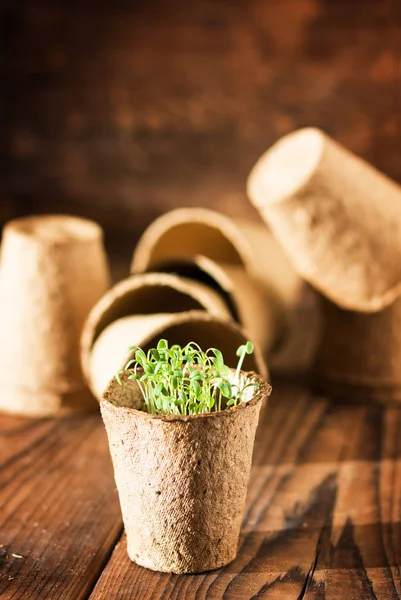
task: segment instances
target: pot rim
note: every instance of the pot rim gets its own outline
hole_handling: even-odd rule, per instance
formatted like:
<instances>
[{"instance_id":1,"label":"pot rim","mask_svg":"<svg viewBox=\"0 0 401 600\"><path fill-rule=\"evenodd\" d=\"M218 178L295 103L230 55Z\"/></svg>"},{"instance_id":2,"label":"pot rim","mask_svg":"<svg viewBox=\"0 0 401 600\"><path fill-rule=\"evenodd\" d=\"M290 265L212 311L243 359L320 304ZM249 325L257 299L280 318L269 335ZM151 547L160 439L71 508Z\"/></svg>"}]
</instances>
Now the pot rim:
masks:
<instances>
[{"instance_id":1,"label":"pot rim","mask_svg":"<svg viewBox=\"0 0 401 600\"><path fill-rule=\"evenodd\" d=\"M187 223L206 226L220 232L229 243L239 258L234 264L241 265L247 270L252 269L253 259L252 246L236 223L229 217L216 210L202 207L180 207L169 211L161 215L151 223L141 236L134 251L131 263L131 273L139 273L151 270L152 266L152 253L157 243L163 235L170 231L175 227L183 225Z\"/></svg>"},{"instance_id":2,"label":"pot rim","mask_svg":"<svg viewBox=\"0 0 401 600\"><path fill-rule=\"evenodd\" d=\"M100 405L106 405L114 411L123 411L138 418L149 421L159 421L169 423L177 422L184 423L198 419L222 418L226 418L237 412L254 406L270 395L273 387L268 383L259 375L252 371L240 371L241 374L255 379L259 382L259 387L257 392L251 399L220 411L215 411L201 414L183 415L167 414L169 415L156 415L131 407L117 406L108 400L108 396L115 385L119 385L114 376L106 389L101 400ZM123 374L122 379L125 379Z\"/></svg>"}]
</instances>

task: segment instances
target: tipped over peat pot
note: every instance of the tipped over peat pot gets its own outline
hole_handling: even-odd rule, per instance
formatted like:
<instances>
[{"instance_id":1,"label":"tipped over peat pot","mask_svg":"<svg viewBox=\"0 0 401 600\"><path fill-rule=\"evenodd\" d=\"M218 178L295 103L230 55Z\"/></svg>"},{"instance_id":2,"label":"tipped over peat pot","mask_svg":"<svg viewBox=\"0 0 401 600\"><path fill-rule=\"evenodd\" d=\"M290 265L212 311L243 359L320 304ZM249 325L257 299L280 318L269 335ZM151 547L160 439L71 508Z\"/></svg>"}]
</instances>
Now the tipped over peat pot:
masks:
<instances>
[{"instance_id":1,"label":"tipped over peat pot","mask_svg":"<svg viewBox=\"0 0 401 600\"><path fill-rule=\"evenodd\" d=\"M272 290L284 306L292 306L297 303L302 286L301 281L284 252L264 224L246 220L236 221L216 211L204 208L177 208L164 214L152 222L142 235L134 251L131 267L132 274L155 270L162 263L190 260L199 257L206 257L220 266L241 268L263 287Z\"/></svg>"},{"instance_id":2,"label":"tipped over peat pot","mask_svg":"<svg viewBox=\"0 0 401 600\"><path fill-rule=\"evenodd\" d=\"M248 196L265 220L291 260L296 271L330 300L343 309L371 313L389 306L401 293L401 187L318 129L305 128L285 136L270 148L257 162L248 178Z\"/></svg>"},{"instance_id":3,"label":"tipped over peat pot","mask_svg":"<svg viewBox=\"0 0 401 600\"><path fill-rule=\"evenodd\" d=\"M313 374L316 386L327 393L346 397L401 401L401 187L318 129L306 128L287 135L266 152L255 165L248 179L248 195L290 258L296 271L321 294L322 325Z\"/></svg>"},{"instance_id":4,"label":"tipped over peat pot","mask_svg":"<svg viewBox=\"0 0 401 600\"><path fill-rule=\"evenodd\" d=\"M252 374L259 383L258 392L249 400L229 409L200 415L153 415L138 409L142 406L142 397L136 382L123 376L122 387L113 379L110 383L101 402L101 412L106 428L127 538L127 548L130 559L140 565L156 571L178 573L196 573L216 569L230 563L236 556L250 472L255 434L262 402L270 394L271 388L259 376Z\"/></svg>"},{"instance_id":5,"label":"tipped over peat pot","mask_svg":"<svg viewBox=\"0 0 401 600\"><path fill-rule=\"evenodd\" d=\"M90 310L109 287L108 265L103 245L103 234L101 228L93 221L65 215L49 215L17 219L8 223L4 228L1 252L0 285L0 345L1 349L0 398L0 409L8 412L38 417L97 409L97 404L84 383L80 364L79 343L82 326Z\"/></svg>"}]
</instances>

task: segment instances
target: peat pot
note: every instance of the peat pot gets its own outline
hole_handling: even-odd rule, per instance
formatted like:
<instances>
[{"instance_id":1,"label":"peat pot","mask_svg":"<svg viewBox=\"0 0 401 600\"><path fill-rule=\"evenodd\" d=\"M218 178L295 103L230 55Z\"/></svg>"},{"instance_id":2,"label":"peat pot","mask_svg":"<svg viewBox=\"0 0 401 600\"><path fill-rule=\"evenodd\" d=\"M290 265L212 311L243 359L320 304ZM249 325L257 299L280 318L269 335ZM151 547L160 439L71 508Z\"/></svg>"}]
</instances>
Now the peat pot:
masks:
<instances>
[{"instance_id":1,"label":"peat pot","mask_svg":"<svg viewBox=\"0 0 401 600\"><path fill-rule=\"evenodd\" d=\"M106 291L109 285L109 274L106 254L103 245L103 232L97 224L88 220L66 215L43 215L12 220L4 227L0 261L0 344L1 352L0 393L0 410L33 417L42 417L66 414L97 409L97 404L84 382L80 364L79 341L83 324L92 308Z\"/></svg>"},{"instance_id":2,"label":"peat pot","mask_svg":"<svg viewBox=\"0 0 401 600\"><path fill-rule=\"evenodd\" d=\"M121 387L114 378L110 383L101 402L101 412L106 427L127 538L129 559L140 565L156 571L179 573L196 573L216 569L233 561L236 555L250 472L255 434L263 399L269 395L271 388L258 375L250 374L260 385L255 395L248 387L250 398L236 407L208 414L184 416L180 415L152 415L141 410L142 398L136 382L124 376Z\"/></svg>"}]
</instances>

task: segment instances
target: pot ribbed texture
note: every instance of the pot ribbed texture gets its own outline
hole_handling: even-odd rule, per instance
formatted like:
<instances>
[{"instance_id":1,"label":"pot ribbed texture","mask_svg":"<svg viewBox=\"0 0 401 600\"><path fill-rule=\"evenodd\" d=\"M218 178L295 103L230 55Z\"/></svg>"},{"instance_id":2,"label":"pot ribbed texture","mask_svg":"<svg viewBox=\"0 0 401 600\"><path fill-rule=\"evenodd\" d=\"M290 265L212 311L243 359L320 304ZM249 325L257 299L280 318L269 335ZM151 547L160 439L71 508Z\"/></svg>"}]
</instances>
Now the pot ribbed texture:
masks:
<instances>
[{"instance_id":1,"label":"pot ribbed texture","mask_svg":"<svg viewBox=\"0 0 401 600\"><path fill-rule=\"evenodd\" d=\"M268 390L236 408L206 415L183 417L150 415L131 407L139 405L138 387L134 381L127 381L120 387L114 380L110 384L101 403L102 416L106 427L127 538L129 557L139 565L158 571L178 573L196 573L218 568L232 562L236 554L250 471L254 439L262 400Z\"/></svg>"}]
</instances>

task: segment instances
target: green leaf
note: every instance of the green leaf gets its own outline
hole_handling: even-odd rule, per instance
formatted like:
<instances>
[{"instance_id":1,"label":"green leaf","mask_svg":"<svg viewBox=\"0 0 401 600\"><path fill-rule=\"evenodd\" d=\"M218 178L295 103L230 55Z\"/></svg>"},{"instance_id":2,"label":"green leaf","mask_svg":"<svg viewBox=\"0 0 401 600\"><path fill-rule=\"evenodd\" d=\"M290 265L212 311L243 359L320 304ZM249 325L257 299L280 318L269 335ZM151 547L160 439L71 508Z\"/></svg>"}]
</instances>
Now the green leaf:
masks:
<instances>
[{"instance_id":1,"label":"green leaf","mask_svg":"<svg viewBox=\"0 0 401 600\"><path fill-rule=\"evenodd\" d=\"M245 349L247 354L252 354L254 350L254 344L250 341L249 340L246 342Z\"/></svg>"},{"instance_id":2,"label":"green leaf","mask_svg":"<svg viewBox=\"0 0 401 600\"><path fill-rule=\"evenodd\" d=\"M212 409L214 407L215 403L215 399L211 396L210 396L207 401L207 405L209 409Z\"/></svg>"},{"instance_id":3,"label":"green leaf","mask_svg":"<svg viewBox=\"0 0 401 600\"><path fill-rule=\"evenodd\" d=\"M127 350L127 353L129 353L135 350L141 349L140 348L140 347L136 345L132 346L129 346Z\"/></svg>"},{"instance_id":4,"label":"green leaf","mask_svg":"<svg viewBox=\"0 0 401 600\"><path fill-rule=\"evenodd\" d=\"M239 346L236 352L236 356L239 357L243 354L244 351L246 351L245 345L240 345L242 346Z\"/></svg>"},{"instance_id":5,"label":"green leaf","mask_svg":"<svg viewBox=\"0 0 401 600\"><path fill-rule=\"evenodd\" d=\"M194 392L196 397L198 398L201 396L202 390L201 386L197 380L194 380L192 384L192 388Z\"/></svg>"},{"instance_id":6,"label":"green leaf","mask_svg":"<svg viewBox=\"0 0 401 600\"><path fill-rule=\"evenodd\" d=\"M223 364L220 370L220 375L227 377L229 376L231 370L229 366Z\"/></svg>"},{"instance_id":7,"label":"green leaf","mask_svg":"<svg viewBox=\"0 0 401 600\"><path fill-rule=\"evenodd\" d=\"M125 365L124 370L127 370L132 366L130 365L137 364L136 360L134 359L132 359Z\"/></svg>"},{"instance_id":8,"label":"green leaf","mask_svg":"<svg viewBox=\"0 0 401 600\"><path fill-rule=\"evenodd\" d=\"M155 396L159 396L161 395L161 391L163 387L163 385L160 381L155 387L154 390L154 394Z\"/></svg>"},{"instance_id":9,"label":"green leaf","mask_svg":"<svg viewBox=\"0 0 401 600\"><path fill-rule=\"evenodd\" d=\"M209 349L214 353L215 357L216 357L214 361L213 361L217 368L218 367L219 368L224 365L224 361L222 353L217 349L213 348Z\"/></svg>"},{"instance_id":10,"label":"green leaf","mask_svg":"<svg viewBox=\"0 0 401 600\"><path fill-rule=\"evenodd\" d=\"M152 357L155 361L159 361L160 359L160 355L157 349L153 348L150 351L150 353Z\"/></svg>"},{"instance_id":11,"label":"green leaf","mask_svg":"<svg viewBox=\"0 0 401 600\"><path fill-rule=\"evenodd\" d=\"M189 376L191 380L192 381L199 380L203 380L204 378L204 373L198 370L192 370Z\"/></svg>"},{"instance_id":12,"label":"green leaf","mask_svg":"<svg viewBox=\"0 0 401 600\"><path fill-rule=\"evenodd\" d=\"M219 382L217 386L220 390L222 394L225 398L231 398L232 394L232 388L230 382L226 380L221 380L223 381Z\"/></svg>"},{"instance_id":13,"label":"green leaf","mask_svg":"<svg viewBox=\"0 0 401 600\"><path fill-rule=\"evenodd\" d=\"M168 341L165 339L160 339L157 345L157 350L161 350L169 348L168 347Z\"/></svg>"},{"instance_id":14,"label":"green leaf","mask_svg":"<svg viewBox=\"0 0 401 600\"><path fill-rule=\"evenodd\" d=\"M135 352L135 358L138 363L142 366L147 363L147 358L143 350L139 349Z\"/></svg>"}]
</instances>

